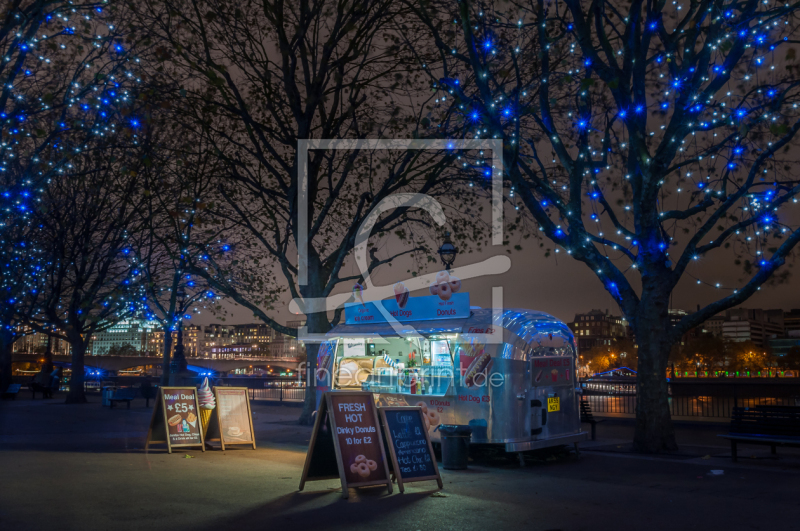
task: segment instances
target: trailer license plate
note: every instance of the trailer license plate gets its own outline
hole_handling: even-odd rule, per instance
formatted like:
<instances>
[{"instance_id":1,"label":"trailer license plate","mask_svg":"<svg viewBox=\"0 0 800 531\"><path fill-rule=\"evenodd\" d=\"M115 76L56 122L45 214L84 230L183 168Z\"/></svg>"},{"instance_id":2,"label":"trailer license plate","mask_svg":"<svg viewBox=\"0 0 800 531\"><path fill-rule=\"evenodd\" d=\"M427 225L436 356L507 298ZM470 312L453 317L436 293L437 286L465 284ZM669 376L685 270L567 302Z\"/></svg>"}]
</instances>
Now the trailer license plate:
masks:
<instances>
[{"instance_id":1,"label":"trailer license plate","mask_svg":"<svg viewBox=\"0 0 800 531\"><path fill-rule=\"evenodd\" d=\"M556 412L560 411L560 398L558 397L549 397L547 400L548 408L548 412Z\"/></svg>"}]
</instances>

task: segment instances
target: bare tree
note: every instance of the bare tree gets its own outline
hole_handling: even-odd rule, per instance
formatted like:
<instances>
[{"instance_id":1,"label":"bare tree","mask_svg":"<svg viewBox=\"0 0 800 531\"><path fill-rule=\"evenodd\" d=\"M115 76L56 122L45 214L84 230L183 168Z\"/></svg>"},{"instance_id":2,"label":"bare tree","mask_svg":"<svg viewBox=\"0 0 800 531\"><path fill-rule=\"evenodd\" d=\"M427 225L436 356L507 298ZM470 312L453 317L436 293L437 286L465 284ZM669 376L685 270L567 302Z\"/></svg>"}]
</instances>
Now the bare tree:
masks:
<instances>
[{"instance_id":1,"label":"bare tree","mask_svg":"<svg viewBox=\"0 0 800 531\"><path fill-rule=\"evenodd\" d=\"M294 335L298 332L275 321L271 309L284 289L298 302L324 300L337 288L349 290L362 274L342 274L342 266L351 253L360 224L382 200L396 193L421 193L444 199L450 186L445 173L456 156L412 151L395 153L312 150L309 154L307 179L308 218L297 219L302 175L298 175L298 142L303 139L425 137L421 104L411 97L423 76L409 70L390 27L405 16L398 3L386 0L333 2L326 0L228 3L218 0L152 0L135 4L142 17L141 26L159 43L160 77L180 87L176 105L182 109L182 119L208 138L228 172L218 188L223 199L214 213L236 227L216 245L208 247L193 271L204 276L214 291L225 295L280 332ZM430 253L422 232L431 226L430 217L405 207L381 215L370 243L370 270L392 262L399 256L413 254L425 264ZM338 321L340 311L329 314L324 307L304 307L309 333L324 334ZM315 387L309 384L301 422L309 423L316 408ZM308 244L307 283L300 282L295 252ZM307 344L309 378L313 378L318 345ZM394 235L405 245L384 247L377 242L386 235ZM308 239L300 241L301 224L308 225Z\"/></svg>"},{"instance_id":2,"label":"bare tree","mask_svg":"<svg viewBox=\"0 0 800 531\"><path fill-rule=\"evenodd\" d=\"M143 275L130 246L131 236L143 229L145 200L139 170L149 160L134 146L108 146L104 149L84 154L71 160L70 171L51 183L44 191L42 205L35 221L42 230L37 244L47 251L48 259L43 269L43 296L34 320L40 327L55 326L71 346L72 355L70 389L66 399L68 403L86 402L84 391L85 353L93 334L110 326L121 319L138 313L143 292L141 284Z\"/></svg>"},{"instance_id":3,"label":"bare tree","mask_svg":"<svg viewBox=\"0 0 800 531\"><path fill-rule=\"evenodd\" d=\"M502 138L510 199L526 210L539 227L537 234L551 242L554 249L586 264L617 303L634 330L638 347L638 394L634 445L640 451L657 452L676 449L667 396L666 368L671 346L686 332L717 313L744 302L768 281L786 278L780 269L800 240L800 230L791 225L800 185L792 170L796 163L796 134L800 127L800 77L796 68L797 5L748 1L632 2L567 0L556 3L537 0L496 3L467 0L446 2L408 3L420 20L410 45L430 60L421 68L447 99L442 111L464 115L459 133L469 138ZM673 324L669 319L670 297L680 281L687 278L720 289L719 299ZM737 287L700 279L693 265L713 254L740 266L745 279ZM433 46L438 56L424 55Z\"/></svg>"},{"instance_id":4,"label":"bare tree","mask_svg":"<svg viewBox=\"0 0 800 531\"><path fill-rule=\"evenodd\" d=\"M153 163L142 172L146 208L143 213L147 227L135 239L134 247L145 276L148 301L144 316L159 323L164 334L162 385L175 384L172 362L176 362L178 371L186 371L187 363L176 350L176 359L172 360L173 332L182 330L183 320L207 305L213 305L220 297L210 290L203 278L190 272L190 264L202 258L195 255L204 253L203 249L220 241L229 225L209 213L214 200L220 199L216 190L222 166L208 142L179 127L169 127L170 117L165 115L160 126L160 145L153 155Z\"/></svg>"}]
</instances>

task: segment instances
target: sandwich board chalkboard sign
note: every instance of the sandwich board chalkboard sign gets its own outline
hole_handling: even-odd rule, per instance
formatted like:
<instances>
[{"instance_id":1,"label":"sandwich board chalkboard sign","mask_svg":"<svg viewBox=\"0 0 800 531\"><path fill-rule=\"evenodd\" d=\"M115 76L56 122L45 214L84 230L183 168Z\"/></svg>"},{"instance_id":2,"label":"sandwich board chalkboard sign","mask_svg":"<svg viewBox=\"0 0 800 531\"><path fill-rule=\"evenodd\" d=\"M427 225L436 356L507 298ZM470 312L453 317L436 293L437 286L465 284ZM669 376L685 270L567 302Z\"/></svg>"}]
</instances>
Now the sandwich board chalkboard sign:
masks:
<instances>
[{"instance_id":1,"label":"sandwich board chalkboard sign","mask_svg":"<svg viewBox=\"0 0 800 531\"><path fill-rule=\"evenodd\" d=\"M216 402L216 406L209 419L208 429L205 438L206 444L218 441L224 452L226 445L247 445L256 448L250 403L246 387L218 387L214 386L213 390Z\"/></svg>"},{"instance_id":2,"label":"sandwich board chalkboard sign","mask_svg":"<svg viewBox=\"0 0 800 531\"><path fill-rule=\"evenodd\" d=\"M165 443L170 454L173 448L199 446L201 450L205 451L202 429L200 421L196 389L192 387L161 387L154 408L147 436L145 451L149 450L150 443Z\"/></svg>"},{"instance_id":3,"label":"sandwich board chalkboard sign","mask_svg":"<svg viewBox=\"0 0 800 531\"><path fill-rule=\"evenodd\" d=\"M421 407L398 407L392 406L379 408L381 418L385 433L391 459L392 469L397 480L400 493L404 492L404 483L431 480L436 480L440 489L443 485Z\"/></svg>"},{"instance_id":4,"label":"sandwich board chalkboard sign","mask_svg":"<svg viewBox=\"0 0 800 531\"><path fill-rule=\"evenodd\" d=\"M372 393L357 391L326 392L318 410L300 483L299 490L303 490L306 481L340 478L343 498L348 498L348 488L359 487L377 485L386 485L388 492L392 494L392 487L384 448L384 444Z\"/></svg>"}]
</instances>

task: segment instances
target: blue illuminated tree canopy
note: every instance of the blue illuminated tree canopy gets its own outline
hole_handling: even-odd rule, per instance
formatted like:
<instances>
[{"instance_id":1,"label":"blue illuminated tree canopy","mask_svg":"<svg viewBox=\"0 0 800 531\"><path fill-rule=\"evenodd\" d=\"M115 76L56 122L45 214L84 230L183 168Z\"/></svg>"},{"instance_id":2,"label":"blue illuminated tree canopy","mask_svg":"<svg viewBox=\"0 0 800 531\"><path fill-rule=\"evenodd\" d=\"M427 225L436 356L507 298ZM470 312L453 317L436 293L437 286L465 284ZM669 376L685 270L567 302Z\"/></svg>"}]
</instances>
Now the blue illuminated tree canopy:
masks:
<instances>
[{"instance_id":1,"label":"blue illuminated tree canopy","mask_svg":"<svg viewBox=\"0 0 800 531\"><path fill-rule=\"evenodd\" d=\"M131 114L131 105L137 97L130 92L140 81L136 72L138 61L131 52L138 44L121 31L126 24L127 13L123 7L110 5L105 1L92 2L46 1L14 1L6 5L0 30L0 212L0 262L3 266L0 280L0 389L10 382L10 348L22 325L38 311L42 270L52 260L36 240L42 233L32 220L42 207L42 195L49 185L72 171L73 159L100 148L101 143L121 132L129 135L140 126L140 119Z\"/></svg>"},{"instance_id":2,"label":"blue illuminated tree canopy","mask_svg":"<svg viewBox=\"0 0 800 531\"><path fill-rule=\"evenodd\" d=\"M508 201L529 214L537 235L554 243L554 249L586 264L601 281L629 321L639 346L639 391L634 447L655 453L676 448L667 399L666 367L671 345L685 333L721 311L744 302L766 282L784 277L780 270L800 240L798 225L797 133L800 128L800 74L797 63L798 5L769 1L616 1L544 0L491 2L442 0L423 4L409 3L421 22L406 33L407 43L438 92L431 116L445 135L473 138L503 138ZM682 279L694 278L693 264L714 253L730 257L748 278L738 287L709 282L719 290L719 299L671 325L668 313L671 294Z\"/></svg>"}]
</instances>

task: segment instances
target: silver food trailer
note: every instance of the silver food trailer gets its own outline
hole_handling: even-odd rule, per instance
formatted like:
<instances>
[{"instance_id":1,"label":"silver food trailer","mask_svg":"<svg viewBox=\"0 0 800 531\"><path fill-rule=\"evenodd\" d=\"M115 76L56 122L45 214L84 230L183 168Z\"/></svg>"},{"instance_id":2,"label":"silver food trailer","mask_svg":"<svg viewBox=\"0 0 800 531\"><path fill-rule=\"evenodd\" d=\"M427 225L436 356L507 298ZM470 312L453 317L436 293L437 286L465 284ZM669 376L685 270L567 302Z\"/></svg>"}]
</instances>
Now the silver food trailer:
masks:
<instances>
[{"instance_id":1,"label":"silver food trailer","mask_svg":"<svg viewBox=\"0 0 800 531\"><path fill-rule=\"evenodd\" d=\"M399 300L347 304L345 310L346 322L335 327L321 346L318 357L317 385L318 395L331 390L361 390L373 392L377 405L421 405L425 411L431 438L438 442L441 438L435 428L440 424L469 425L472 429L472 443L503 444L506 451L515 452L576 443L587 439L587 433L581 431L575 343L572 332L564 323L545 313L521 309L492 310L469 307L469 293L454 293L446 300L433 296Z\"/></svg>"}]
</instances>

